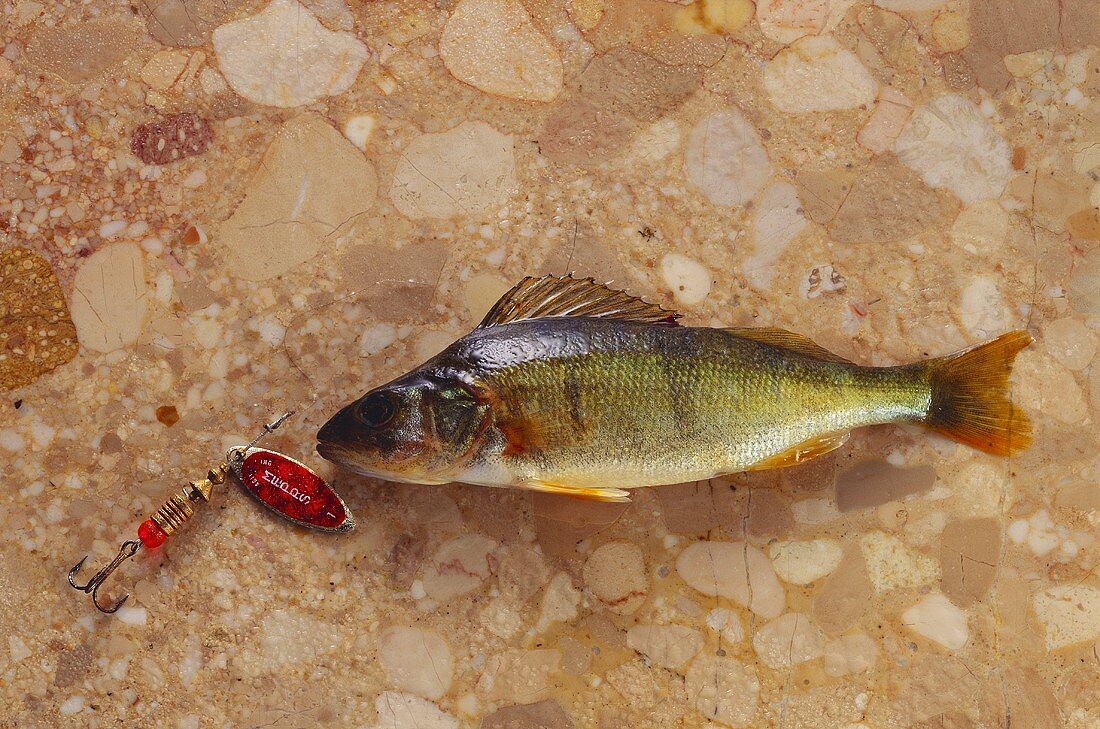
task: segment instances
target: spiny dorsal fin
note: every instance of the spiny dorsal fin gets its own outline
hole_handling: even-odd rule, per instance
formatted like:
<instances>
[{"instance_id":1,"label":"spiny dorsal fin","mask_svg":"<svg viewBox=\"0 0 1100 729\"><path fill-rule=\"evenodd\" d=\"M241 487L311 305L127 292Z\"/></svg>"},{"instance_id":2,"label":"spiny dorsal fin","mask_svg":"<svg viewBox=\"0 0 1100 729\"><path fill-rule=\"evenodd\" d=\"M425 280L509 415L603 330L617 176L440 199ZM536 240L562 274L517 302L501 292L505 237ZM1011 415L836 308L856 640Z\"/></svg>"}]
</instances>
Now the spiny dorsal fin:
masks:
<instances>
[{"instance_id":1,"label":"spiny dorsal fin","mask_svg":"<svg viewBox=\"0 0 1100 729\"><path fill-rule=\"evenodd\" d=\"M482 328L518 321L555 317L592 317L674 325L681 315L626 293L595 282L592 278L576 279L570 275L561 277L550 275L538 278L525 277L495 304L478 326Z\"/></svg>"},{"instance_id":2,"label":"spiny dorsal fin","mask_svg":"<svg viewBox=\"0 0 1100 729\"><path fill-rule=\"evenodd\" d=\"M803 335L775 327L750 328L746 327L726 328L726 331L735 336L781 347L791 351L828 361L845 364L853 364L850 360L845 359L827 350Z\"/></svg>"}]
</instances>

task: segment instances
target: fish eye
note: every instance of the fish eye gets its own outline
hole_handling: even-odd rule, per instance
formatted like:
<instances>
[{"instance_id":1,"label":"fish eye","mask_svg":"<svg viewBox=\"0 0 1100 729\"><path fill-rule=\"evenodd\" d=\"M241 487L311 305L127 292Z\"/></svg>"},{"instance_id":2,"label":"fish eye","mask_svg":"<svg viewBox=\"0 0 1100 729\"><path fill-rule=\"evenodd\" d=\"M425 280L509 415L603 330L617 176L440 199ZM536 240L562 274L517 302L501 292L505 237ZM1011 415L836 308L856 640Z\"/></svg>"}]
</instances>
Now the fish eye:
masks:
<instances>
[{"instance_id":1,"label":"fish eye","mask_svg":"<svg viewBox=\"0 0 1100 729\"><path fill-rule=\"evenodd\" d=\"M358 417L367 427L378 428L385 426L396 415L396 408L392 393L384 392L369 394L359 405L356 411Z\"/></svg>"}]
</instances>

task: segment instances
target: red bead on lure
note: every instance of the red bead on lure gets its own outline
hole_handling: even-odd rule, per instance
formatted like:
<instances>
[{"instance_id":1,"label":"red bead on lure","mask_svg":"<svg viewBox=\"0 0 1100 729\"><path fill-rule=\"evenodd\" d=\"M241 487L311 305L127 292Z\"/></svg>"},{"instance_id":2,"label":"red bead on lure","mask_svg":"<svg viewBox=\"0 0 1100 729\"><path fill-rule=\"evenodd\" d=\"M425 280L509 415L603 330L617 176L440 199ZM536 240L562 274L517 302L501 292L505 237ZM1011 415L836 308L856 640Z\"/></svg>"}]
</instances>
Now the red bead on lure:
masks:
<instances>
[{"instance_id":1,"label":"red bead on lure","mask_svg":"<svg viewBox=\"0 0 1100 729\"><path fill-rule=\"evenodd\" d=\"M100 570L84 585L78 585L74 579L87 558L82 559L67 573L71 587L91 594L96 608L105 613L114 613L127 601L127 594L109 606L99 603L98 589L113 571L143 548L156 549L193 516L195 507L208 501L214 485L223 483L231 471L238 477L248 492L281 516L299 525L323 531L346 532L354 528L354 519L342 500L328 484L305 465L274 451L254 447L259 440L282 425L293 414L288 412L272 423L264 424L264 431L246 446L233 447L227 454L225 462L210 470L204 479L188 482L187 486L171 496L151 517L140 524L137 530L137 539L124 542L115 558Z\"/></svg>"}]
</instances>

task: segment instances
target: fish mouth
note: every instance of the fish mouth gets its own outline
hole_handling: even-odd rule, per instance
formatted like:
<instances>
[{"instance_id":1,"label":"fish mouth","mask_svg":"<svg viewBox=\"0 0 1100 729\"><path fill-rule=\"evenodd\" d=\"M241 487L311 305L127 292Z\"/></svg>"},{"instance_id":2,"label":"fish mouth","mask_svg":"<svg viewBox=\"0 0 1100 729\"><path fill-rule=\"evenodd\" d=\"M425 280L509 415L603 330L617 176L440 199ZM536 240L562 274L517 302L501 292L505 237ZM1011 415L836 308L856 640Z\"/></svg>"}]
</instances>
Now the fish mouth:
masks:
<instances>
[{"instance_id":1,"label":"fish mouth","mask_svg":"<svg viewBox=\"0 0 1100 729\"><path fill-rule=\"evenodd\" d=\"M316 446L317 453L327 460L349 471L367 476L378 477L378 474L362 467L357 461L355 451L338 443L328 442L319 442Z\"/></svg>"}]
</instances>

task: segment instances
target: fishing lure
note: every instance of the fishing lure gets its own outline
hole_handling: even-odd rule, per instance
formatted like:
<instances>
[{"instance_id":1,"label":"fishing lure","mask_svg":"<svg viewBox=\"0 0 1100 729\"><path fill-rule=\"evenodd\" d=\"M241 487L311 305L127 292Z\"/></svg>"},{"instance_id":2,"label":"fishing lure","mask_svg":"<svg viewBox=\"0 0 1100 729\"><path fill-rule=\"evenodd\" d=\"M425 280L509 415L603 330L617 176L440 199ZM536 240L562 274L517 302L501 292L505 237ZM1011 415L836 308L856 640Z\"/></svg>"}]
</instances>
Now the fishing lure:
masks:
<instances>
[{"instance_id":1,"label":"fishing lure","mask_svg":"<svg viewBox=\"0 0 1100 729\"><path fill-rule=\"evenodd\" d=\"M214 487L224 483L231 472L252 497L287 520L304 527L327 532L347 532L355 527L354 518L342 499L324 480L305 465L276 451L255 447L260 440L280 427L293 413L287 412L273 422L265 424L262 432L248 444L231 448L222 463L210 469L205 478L192 481L171 496L147 519L137 527L137 538L123 542L116 557L92 576L84 585L77 584L76 578L88 556L83 557L68 573L69 585L90 595L97 609L105 613L114 613L128 600L128 594L109 604L101 603L98 591L106 579L122 564L143 549L157 549L194 516L197 508L209 501Z\"/></svg>"}]
</instances>

